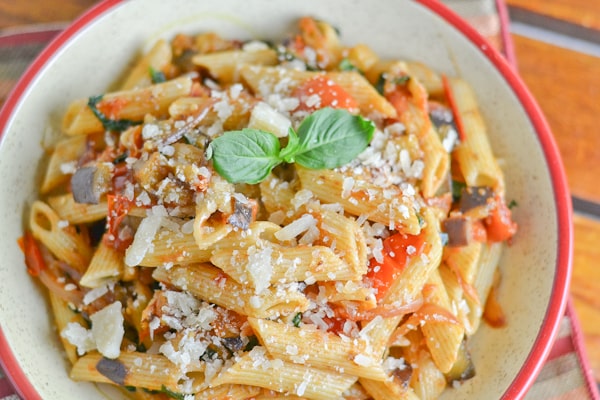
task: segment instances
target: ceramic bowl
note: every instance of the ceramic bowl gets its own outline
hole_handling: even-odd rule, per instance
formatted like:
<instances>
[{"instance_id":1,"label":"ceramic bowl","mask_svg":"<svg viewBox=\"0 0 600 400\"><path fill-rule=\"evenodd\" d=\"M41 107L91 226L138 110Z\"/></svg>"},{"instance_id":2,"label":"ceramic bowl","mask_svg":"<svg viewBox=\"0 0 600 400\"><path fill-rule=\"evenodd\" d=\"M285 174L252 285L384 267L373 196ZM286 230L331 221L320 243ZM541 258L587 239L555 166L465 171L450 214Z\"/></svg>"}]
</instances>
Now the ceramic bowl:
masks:
<instances>
[{"instance_id":1,"label":"ceramic bowl","mask_svg":"<svg viewBox=\"0 0 600 400\"><path fill-rule=\"evenodd\" d=\"M569 280L572 243L570 199L561 162L550 131L537 105L511 66L460 18L433 0L408 1L388 0L307 0L291 2L267 0L228 0L210 1L188 0L108 0L98 4L74 22L47 47L25 74L0 114L0 222L0 327L0 353L6 371L23 397L29 399L101 399L115 396L92 384L72 382L68 376L68 365L53 327L45 294L27 273L17 239L22 235L27 205L36 197L41 174L37 167L43 155L41 143L48 130L59 126L60 118L70 100L106 91L140 52L159 37L168 37L175 32L196 32L213 30L232 38L280 38L290 31L299 16L311 15L329 22L340 29L344 44L365 42L383 57L419 60L450 76L461 76L473 86L489 130L494 151L501 160L506 178L507 199L516 199L518 206L513 212L520 229L511 246L504 253L500 264L503 276L499 299L507 315L508 324L499 330L483 325L470 342L478 375L458 388L446 390L443 399L521 398L532 383L550 349L565 308Z\"/></svg>"}]
</instances>

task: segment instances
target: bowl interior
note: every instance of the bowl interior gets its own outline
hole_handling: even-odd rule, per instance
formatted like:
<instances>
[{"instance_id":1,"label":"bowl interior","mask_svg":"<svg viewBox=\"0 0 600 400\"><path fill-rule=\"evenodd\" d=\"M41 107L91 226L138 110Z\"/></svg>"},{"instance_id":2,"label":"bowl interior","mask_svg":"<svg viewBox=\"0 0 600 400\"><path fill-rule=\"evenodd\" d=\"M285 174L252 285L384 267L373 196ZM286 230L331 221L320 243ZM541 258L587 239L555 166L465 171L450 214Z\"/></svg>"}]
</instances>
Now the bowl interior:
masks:
<instances>
[{"instance_id":1,"label":"bowl interior","mask_svg":"<svg viewBox=\"0 0 600 400\"><path fill-rule=\"evenodd\" d=\"M221 0L217 2L201 2L193 0L133 0L114 4L109 12L96 14L85 27L71 30L72 37L62 36L62 44L40 69L6 118L0 150L0 186L4 188L0 197L0 253L3 257L0 268L0 325L4 336L25 376L42 398L72 398L103 399L108 395L94 385L72 382L68 377L68 367L55 332L43 292L26 273L22 255L15 242L21 236L28 205L35 197L40 178L39 160L43 157L41 142L58 129L61 116L70 100L106 92L143 49L159 37L169 37L175 32L197 32L214 30L229 38L280 38L290 31L299 16L311 15L330 22L340 29L345 44L366 43L383 57L420 60L449 75L464 77L475 89L496 155L501 159L506 179L508 201L514 199L519 203L513 214L521 227L513 243L504 253L501 264L503 274L500 301L508 317L508 325L501 329L490 329L484 323L471 342L477 376L459 388L446 391L444 399L475 398L499 398L506 392L530 355L546 317L555 279L560 227L553 183L557 179L549 166L532 122L504 77L484 53L438 15L415 1L380 0L377 7L367 0L304 0L300 2L253 0L251 8L245 0ZM559 283L557 295L561 305L565 281ZM545 332L551 335L556 321L550 320Z\"/></svg>"}]
</instances>

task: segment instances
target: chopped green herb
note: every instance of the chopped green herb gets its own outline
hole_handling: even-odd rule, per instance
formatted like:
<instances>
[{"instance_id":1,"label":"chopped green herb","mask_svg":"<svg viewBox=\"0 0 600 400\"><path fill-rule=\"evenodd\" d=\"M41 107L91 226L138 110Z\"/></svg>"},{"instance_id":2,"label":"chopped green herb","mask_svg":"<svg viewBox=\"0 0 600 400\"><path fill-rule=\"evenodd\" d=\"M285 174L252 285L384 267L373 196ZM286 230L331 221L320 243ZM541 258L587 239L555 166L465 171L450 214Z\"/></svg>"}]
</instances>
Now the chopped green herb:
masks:
<instances>
[{"instance_id":1,"label":"chopped green herb","mask_svg":"<svg viewBox=\"0 0 600 400\"><path fill-rule=\"evenodd\" d=\"M345 59L342 59L338 66L338 69L342 71L357 71L361 73L363 73L347 58L343 58Z\"/></svg>"},{"instance_id":2,"label":"chopped green herb","mask_svg":"<svg viewBox=\"0 0 600 400\"><path fill-rule=\"evenodd\" d=\"M141 121L133 121L126 119L113 120L105 116L97 107L98 103L103 99L103 95L89 97L87 105L91 110L94 114L100 121L106 130L113 131L123 131L127 129L132 126L138 125L142 123Z\"/></svg>"},{"instance_id":3,"label":"chopped green herb","mask_svg":"<svg viewBox=\"0 0 600 400\"><path fill-rule=\"evenodd\" d=\"M166 387L167 386L163 385L161 387L160 393L162 393L166 395L171 398L178 400L185 400L185 398L184 394L174 392Z\"/></svg>"},{"instance_id":4,"label":"chopped green herb","mask_svg":"<svg viewBox=\"0 0 600 400\"><path fill-rule=\"evenodd\" d=\"M462 192L466 187L466 183L453 180L452 181L452 194L453 202L455 203L459 201L462 196Z\"/></svg>"},{"instance_id":5,"label":"chopped green herb","mask_svg":"<svg viewBox=\"0 0 600 400\"><path fill-rule=\"evenodd\" d=\"M513 200L510 201L508 205L508 208L512 210L513 208L518 206L518 205L517 201L513 199Z\"/></svg>"},{"instance_id":6,"label":"chopped green herb","mask_svg":"<svg viewBox=\"0 0 600 400\"><path fill-rule=\"evenodd\" d=\"M134 392L138 389L134 386L124 386L125 389L130 392Z\"/></svg>"},{"instance_id":7,"label":"chopped green herb","mask_svg":"<svg viewBox=\"0 0 600 400\"><path fill-rule=\"evenodd\" d=\"M404 85L410 80L410 76L406 75L403 76L399 77L398 77L393 80L393 83L399 85Z\"/></svg>"},{"instance_id":8,"label":"chopped green herb","mask_svg":"<svg viewBox=\"0 0 600 400\"><path fill-rule=\"evenodd\" d=\"M113 160L113 164L115 164L116 165L125 161L129 155L127 151L119 155Z\"/></svg>"},{"instance_id":9,"label":"chopped green herb","mask_svg":"<svg viewBox=\"0 0 600 400\"><path fill-rule=\"evenodd\" d=\"M383 73L382 72L379 76L377 81L375 85L374 86L378 93L382 95L384 94L384 88L386 80L385 78L385 74Z\"/></svg>"},{"instance_id":10,"label":"chopped green herb","mask_svg":"<svg viewBox=\"0 0 600 400\"><path fill-rule=\"evenodd\" d=\"M332 169L349 163L369 145L375 129L373 122L351 114L346 110L340 109L324 108L315 112L302 121L297 132L290 128L288 145L281 150L279 139L271 133L254 129L246 129L239 131L230 131L215 139L209 144L206 154L207 159L212 159L215 170L230 183L246 183L255 184L265 179L274 167L284 162L290 163L294 162L310 169Z\"/></svg>"},{"instance_id":11,"label":"chopped green herb","mask_svg":"<svg viewBox=\"0 0 600 400\"><path fill-rule=\"evenodd\" d=\"M418 213L416 213L416 214L420 228L421 227L424 225L425 221L423 217L423 216Z\"/></svg>"},{"instance_id":12,"label":"chopped green herb","mask_svg":"<svg viewBox=\"0 0 600 400\"><path fill-rule=\"evenodd\" d=\"M151 77L152 83L156 84L165 82L167 80L163 72L159 70L155 70L151 65L149 68L149 73Z\"/></svg>"},{"instance_id":13,"label":"chopped green herb","mask_svg":"<svg viewBox=\"0 0 600 400\"><path fill-rule=\"evenodd\" d=\"M298 312L294 317L292 321L292 322L295 327L299 327L301 322L302 317L302 313Z\"/></svg>"}]
</instances>

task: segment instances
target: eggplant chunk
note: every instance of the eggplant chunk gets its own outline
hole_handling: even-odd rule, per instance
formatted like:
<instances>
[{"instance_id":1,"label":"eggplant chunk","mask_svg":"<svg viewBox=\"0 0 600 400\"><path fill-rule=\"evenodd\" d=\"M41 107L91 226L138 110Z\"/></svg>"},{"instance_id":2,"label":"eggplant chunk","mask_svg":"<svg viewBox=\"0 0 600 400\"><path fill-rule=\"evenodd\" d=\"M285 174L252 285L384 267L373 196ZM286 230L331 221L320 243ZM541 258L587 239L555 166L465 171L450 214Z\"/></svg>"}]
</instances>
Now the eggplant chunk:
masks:
<instances>
[{"instance_id":1,"label":"eggplant chunk","mask_svg":"<svg viewBox=\"0 0 600 400\"><path fill-rule=\"evenodd\" d=\"M472 239L471 225L472 223L470 219L462 215L460 216L453 216L443 221L443 228L448 236L448 246L453 247L459 247L466 246L471 243Z\"/></svg>"},{"instance_id":2,"label":"eggplant chunk","mask_svg":"<svg viewBox=\"0 0 600 400\"><path fill-rule=\"evenodd\" d=\"M103 163L95 165L83 167L79 168L71 178L71 188L74 200L78 203L93 204L98 204L101 196L108 191L108 189L111 179L111 165Z\"/></svg>"},{"instance_id":3,"label":"eggplant chunk","mask_svg":"<svg viewBox=\"0 0 600 400\"><path fill-rule=\"evenodd\" d=\"M489 187L465 187L462 191L460 202L459 204L460 210L463 214L467 214L476 218L486 217L488 213L488 207L489 203L494 197L494 191Z\"/></svg>"},{"instance_id":4,"label":"eggplant chunk","mask_svg":"<svg viewBox=\"0 0 600 400\"><path fill-rule=\"evenodd\" d=\"M467 342L464 338L459 348L456 361L451 369L445 376L448 383L451 384L456 381L461 382L465 381L474 377L476 373L474 365L472 361L470 353L467 347Z\"/></svg>"}]
</instances>

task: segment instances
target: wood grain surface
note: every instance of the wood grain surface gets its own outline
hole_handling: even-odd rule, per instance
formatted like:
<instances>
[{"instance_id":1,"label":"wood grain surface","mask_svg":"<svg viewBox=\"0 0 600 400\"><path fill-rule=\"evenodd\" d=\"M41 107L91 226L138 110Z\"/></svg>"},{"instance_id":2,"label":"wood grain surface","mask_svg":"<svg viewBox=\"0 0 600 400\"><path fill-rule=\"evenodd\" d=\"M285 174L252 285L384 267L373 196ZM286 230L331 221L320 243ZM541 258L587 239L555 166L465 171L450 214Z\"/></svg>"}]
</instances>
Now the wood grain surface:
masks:
<instances>
[{"instance_id":1,"label":"wood grain surface","mask_svg":"<svg viewBox=\"0 0 600 400\"><path fill-rule=\"evenodd\" d=\"M589 218L579 215L575 215L574 222L575 229L574 264L571 286L572 297L584 334L585 344L596 381L600 381L600 268L598 264L600 257L600 220Z\"/></svg>"},{"instance_id":2,"label":"wood grain surface","mask_svg":"<svg viewBox=\"0 0 600 400\"><path fill-rule=\"evenodd\" d=\"M68 21L72 20L88 8L98 2L95 0L2 0L0 3L0 29L28 24L39 23L49 23Z\"/></svg>"},{"instance_id":3,"label":"wood grain surface","mask_svg":"<svg viewBox=\"0 0 600 400\"><path fill-rule=\"evenodd\" d=\"M599 128L600 116L600 73L600 58L580 53L526 37L513 35L513 39L519 72L545 114L557 141L565 167L572 194L591 201L600 202L600 185L598 185L598 169L590 168L592 160L600 161L600 132Z\"/></svg>"},{"instance_id":4,"label":"wood grain surface","mask_svg":"<svg viewBox=\"0 0 600 400\"><path fill-rule=\"evenodd\" d=\"M561 152L573 195L600 205L600 184L596 184L600 158L600 131L597 120L600 116L600 58L579 53L526 37L513 35L519 72L544 111L550 124ZM575 247L573 277L571 290L576 310L581 321L590 360L596 379L600 380L600 268L596 265L600 259L600 220L579 213L575 218ZM71 20L96 2L92 0L0 0L0 30L35 23L51 23ZM513 10L528 11L520 17L537 15L592 31L600 31L600 0L506 0Z\"/></svg>"},{"instance_id":5,"label":"wood grain surface","mask_svg":"<svg viewBox=\"0 0 600 400\"><path fill-rule=\"evenodd\" d=\"M510 7L541 16L549 17L556 20L571 23L583 27L596 30L600 30L600 1L596 0L505 0Z\"/></svg>"}]
</instances>

